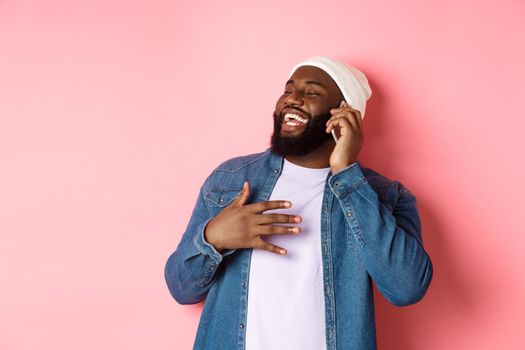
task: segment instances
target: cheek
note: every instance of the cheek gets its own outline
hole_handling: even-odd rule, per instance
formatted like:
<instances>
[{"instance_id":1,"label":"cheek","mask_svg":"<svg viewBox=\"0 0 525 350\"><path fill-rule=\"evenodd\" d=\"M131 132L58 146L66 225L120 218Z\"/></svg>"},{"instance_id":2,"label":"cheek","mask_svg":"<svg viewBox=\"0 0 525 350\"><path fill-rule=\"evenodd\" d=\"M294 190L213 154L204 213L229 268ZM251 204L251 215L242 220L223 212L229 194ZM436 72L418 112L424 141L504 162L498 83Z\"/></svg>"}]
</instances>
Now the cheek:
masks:
<instances>
[{"instance_id":1,"label":"cheek","mask_svg":"<svg viewBox=\"0 0 525 350\"><path fill-rule=\"evenodd\" d=\"M321 103L319 104L314 103L307 106L311 114L315 116L323 114L328 113L330 109L325 107L325 105Z\"/></svg>"},{"instance_id":2,"label":"cheek","mask_svg":"<svg viewBox=\"0 0 525 350\"><path fill-rule=\"evenodd\" d=\"M281 96L277 101L275 107L276 105L276 109L281 106L283 105L284 97L285 96Z\"/></svg>"},{"instance_id":3,"label":"cheek","mask_svg":"<svg viewBox=\"0 0 525 350\"><path fill-rule=\"evenodd\" d=\"M320 102L314 105L316 106L312 106L312 109L316 111L314 112L318 115L330 113L331 108L335 108L339 106L334 107L334 105L333 104L328 102L329 101L318 101Z\"/></svg>"}]
</instances>

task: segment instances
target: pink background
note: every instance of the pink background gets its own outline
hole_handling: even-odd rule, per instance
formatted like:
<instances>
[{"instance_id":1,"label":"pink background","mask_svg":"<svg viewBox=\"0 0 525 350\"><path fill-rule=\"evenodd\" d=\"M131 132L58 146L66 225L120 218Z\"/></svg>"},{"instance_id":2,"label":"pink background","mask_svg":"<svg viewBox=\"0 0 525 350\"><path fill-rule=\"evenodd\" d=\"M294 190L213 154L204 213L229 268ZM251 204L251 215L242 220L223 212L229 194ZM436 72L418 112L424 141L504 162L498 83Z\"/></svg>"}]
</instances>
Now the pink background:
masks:
<instances>
[{"instance_id":1,"label":"pink background","mask_svg":"<svg viewBox=\"0 0 525 350\"><path fill-rule=\"evenodd\" d=\"M202 306L179 306L170 296L163 280L164 261L176 246L190 216L200 186L212 169L226 158L263 151L268 145L272 127L272 111L291 67L301 59L320 54L343 60L365 71L374 90L365 121L366 140L361 162L407 185L418 196L426 245L434 263L435 277L425 300L414 306L399 309L377 299L378 340L381 349L525 349L523 318L525 313L523 180L525 51L523 47L525 6L520 0L480 1L453 0L435 1L266 1L256 5L240 1L207 2L104 0L82 1L50 0L44 1L2 0L0 10L0 350L25 349L190 349Z\"/></svg>"}]
</instances>

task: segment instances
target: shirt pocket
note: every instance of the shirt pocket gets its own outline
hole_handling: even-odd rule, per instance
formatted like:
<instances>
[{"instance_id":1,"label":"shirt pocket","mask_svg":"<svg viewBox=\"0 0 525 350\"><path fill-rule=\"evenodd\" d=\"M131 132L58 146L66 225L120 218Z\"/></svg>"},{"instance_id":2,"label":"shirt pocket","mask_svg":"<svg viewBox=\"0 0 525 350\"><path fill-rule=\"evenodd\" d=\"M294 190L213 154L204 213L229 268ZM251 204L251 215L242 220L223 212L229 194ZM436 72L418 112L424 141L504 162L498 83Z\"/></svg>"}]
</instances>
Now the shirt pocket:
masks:
<instances>
[{"instance_id":1,"label":"shirt pocket","mask_svg":"<svg viewBox=\"0 0 525 350\"><path fill-rule=\"evenodd\" d=\"M213 190L206 192L204 198L208 207L213 208L223 208L227 206L237 198L241 193L242 189L232 189L224 190Z\"/></svg>"}]
</instances>

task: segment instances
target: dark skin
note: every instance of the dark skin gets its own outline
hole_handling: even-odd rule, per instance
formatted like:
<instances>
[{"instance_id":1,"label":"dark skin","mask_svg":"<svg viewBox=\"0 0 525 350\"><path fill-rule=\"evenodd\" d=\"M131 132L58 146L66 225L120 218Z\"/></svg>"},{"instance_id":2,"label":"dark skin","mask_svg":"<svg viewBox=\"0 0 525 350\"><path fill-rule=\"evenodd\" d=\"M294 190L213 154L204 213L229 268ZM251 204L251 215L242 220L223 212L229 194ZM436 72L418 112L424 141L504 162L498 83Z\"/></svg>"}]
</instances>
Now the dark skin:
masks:
<instances>
[{"instance_id":1,"label":"dark skin","mask_svg":"<svg viewBox=\"0 0 525 350\"><path fill-rule=\"evenodd\" d=\"M346 102L342 107L338 107L343 97L338 87L328 74L319 68L310 66L302 66L295 71L286 84L284 92L276 103L276 112L282 115L288 111L301 114L301 117L313 118L329 112L333 115L326 124L326 132L330 133L334 127L338 136L337 144L333 139L329 139L315 150L304 156L285 156L287 160L302 167L315 168L323 168L330 167L331 173L335 174L356 162L363 142L362 123L360 112L352 108ZM269 210L291 208L292 202L284 200L264 201L250 204L246 204L250 194L250 187L249 182L245 182L241 194L219 214L208 223L204 233L206 241L214 246L216 250L250 248L262 249L286 256L286 249L270 244L263 239L264 235L283 234L300 234L300 226L284 226L279 224L298 224L302 221L301 217L295 215L271 213L263 213ZM291 130L281 130L281 137L295 137L305 130L303 125Z\"/></svg>"}]
</instances>

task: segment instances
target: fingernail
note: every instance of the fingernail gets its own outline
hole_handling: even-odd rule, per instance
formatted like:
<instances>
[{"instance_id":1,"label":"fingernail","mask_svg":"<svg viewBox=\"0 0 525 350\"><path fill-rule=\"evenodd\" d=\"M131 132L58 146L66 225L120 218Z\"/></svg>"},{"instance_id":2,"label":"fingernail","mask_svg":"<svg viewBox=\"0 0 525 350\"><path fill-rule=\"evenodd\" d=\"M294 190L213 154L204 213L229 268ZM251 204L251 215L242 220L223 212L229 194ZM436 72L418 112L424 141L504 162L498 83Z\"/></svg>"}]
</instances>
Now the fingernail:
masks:
<instances>
[{"instance_id":1,"label":"fingernail","mask_svg":"<svg viewBox=\"0 0 525 350\"><path fill-rule=\"evenodd\" d=\"M279 253L282 255L286 255L286 251L284 249L280 249Z\"/></svg>"},{"instance_id":2,"label":"fingernail","mask_svg":"<svg viewBox=\"0 0 525 350\"><path fill-rule=\"evenodd\" d=\"M301 221L301 217L296 216L294 219L295 222L300 223Z\"/></svg>"},{"instance_id":3,"label":"fingernail","mask_svg":"<svg viewBox=\"0 0 525 350\"><path fill-rule=\"evenodd\" d=\"M289 202L284 202L284 207L288 207L287 208L291 207L291 203Z\"/></svg>"}]
</instances>

